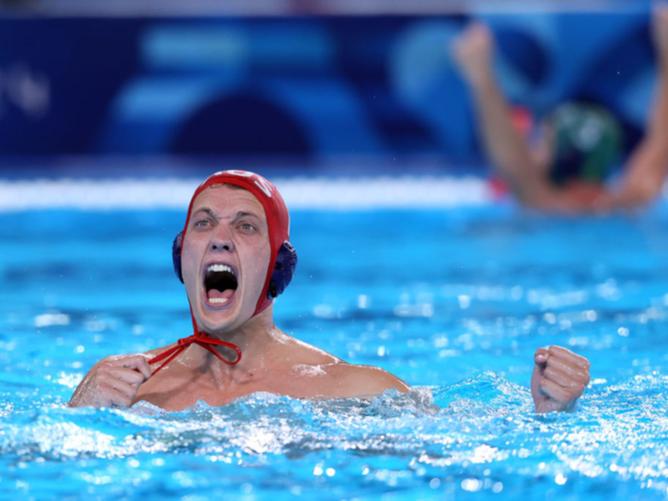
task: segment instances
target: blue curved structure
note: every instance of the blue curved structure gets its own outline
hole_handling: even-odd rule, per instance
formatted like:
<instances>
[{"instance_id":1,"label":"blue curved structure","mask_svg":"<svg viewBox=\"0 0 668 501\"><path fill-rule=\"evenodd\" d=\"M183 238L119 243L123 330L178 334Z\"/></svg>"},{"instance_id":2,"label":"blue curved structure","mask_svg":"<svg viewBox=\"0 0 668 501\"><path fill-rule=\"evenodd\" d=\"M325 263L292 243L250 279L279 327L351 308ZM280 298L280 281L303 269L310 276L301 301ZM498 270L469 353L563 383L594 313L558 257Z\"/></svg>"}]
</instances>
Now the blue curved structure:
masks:
<instances>
[{"instance_id":1,"label":"blue curved structure","mask_svg":"<svg viewBox=\"0 0 668 501\"><path fill-rule=\"evenodd\" d=\"M92 155L135 155L284 156L318 161L344 155L386 159L425 155L459 162L480 160L480 153L469 96L451 60L448 45L471 20L489 23L497 39L497 73L508 98L540 117L564 99L586 99L604 104L620 118L629 132L629 147L642 131L651 99L655 72L646 5L629 12L493 14L485 12L433 17L408 16L154 19L12 18L0 19L0 161L25 156Z\"/></svg>"}]
</instances>

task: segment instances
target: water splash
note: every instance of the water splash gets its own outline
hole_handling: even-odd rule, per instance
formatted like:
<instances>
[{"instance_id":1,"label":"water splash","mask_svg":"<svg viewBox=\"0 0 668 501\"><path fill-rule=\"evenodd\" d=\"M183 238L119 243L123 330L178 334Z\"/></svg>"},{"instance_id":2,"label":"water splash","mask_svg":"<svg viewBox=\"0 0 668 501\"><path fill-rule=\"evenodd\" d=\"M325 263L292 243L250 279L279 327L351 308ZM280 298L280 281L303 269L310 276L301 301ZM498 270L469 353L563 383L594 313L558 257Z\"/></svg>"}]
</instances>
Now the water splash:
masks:
<instances>
[{"instance_id":1,"label":"water splash","mask_svg":"<svg viewBox=\"0 0 668 501\"><path fill-rule=\"evenodd\" d=\"M30 470L34 482L45 464L67 463L87 466L85 475L68 475L68 486L95 492L126 474L139 479L138 463L149 483L166 474L178 485L175 492L204 492L230 486L229 481L215 477L193 478L192 468L210 468L212 464L222 464L252 481L252 485L272 483L272 476L291 468L289 488L314 489L323 482L336 482L332 494L346 485L343 478L354 479L361 494L406 488L432 495L438 492L481 492L510 495L542 495L546 492L586 493L593 489L607 494L640 493L667 494L668 421L664 396L668 386L668 377L658 374L639 376L618 384L593 386L574 413L534 415L528 390L490 371L456 384L445 387L420 387L405 395L390 391L373 399L301 400L262 393L254 394L223 407L211 407L202 402L182 412L167 412L145 402L128 409L74 409L52 404L17 410L5 406L0 437L0 455L6 470L21 478Z\"/></svg>"}]
</instances>

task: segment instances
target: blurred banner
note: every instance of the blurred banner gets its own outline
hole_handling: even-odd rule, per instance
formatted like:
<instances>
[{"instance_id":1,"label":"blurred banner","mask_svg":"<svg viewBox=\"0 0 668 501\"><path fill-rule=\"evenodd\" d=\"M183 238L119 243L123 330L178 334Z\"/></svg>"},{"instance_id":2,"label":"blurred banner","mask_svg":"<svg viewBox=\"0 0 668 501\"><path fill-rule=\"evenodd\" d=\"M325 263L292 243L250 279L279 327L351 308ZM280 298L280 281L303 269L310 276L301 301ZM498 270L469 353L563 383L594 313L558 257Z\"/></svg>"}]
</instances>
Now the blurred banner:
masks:
<instances>
[{"instance_id":1,"label":"blurred banner","mask_svg":"<svg viewBox=\"0 0 668 501\"><path fill-rule=\"evenodd\" d=\"M497 70L502 86L512 101L538 120L565 98L592 101L607 106L625 124L628 148L640 135L651 101L655 71L648 25L648 7L643 3L606 2L617 8L567 9L571 2L563 2L561 11L553 9L499 9L491 8L409 13L398 11L375 12L372 8L352 15L338 12L331 2L320 3L321 15L304 15L306 2L268 3L285 7L280 13L262 10L263 3L247 3L247 13L223 12L159 14L136 4L141 14L81 12L76 16L72 2L52 2L49 15L27 15L21 8L38 11L46 5L36 2L9 2L0 21L0 164L13 165L19 158L153 156L296 159L306 164L350 156L389 162L404 158L429 157L451 165L480 160L473 113L467 92L452 62L448 46L472 19L489 23L497 39ZM107 10L122 4L104 3Z\"/></svg>"}]
</instances>

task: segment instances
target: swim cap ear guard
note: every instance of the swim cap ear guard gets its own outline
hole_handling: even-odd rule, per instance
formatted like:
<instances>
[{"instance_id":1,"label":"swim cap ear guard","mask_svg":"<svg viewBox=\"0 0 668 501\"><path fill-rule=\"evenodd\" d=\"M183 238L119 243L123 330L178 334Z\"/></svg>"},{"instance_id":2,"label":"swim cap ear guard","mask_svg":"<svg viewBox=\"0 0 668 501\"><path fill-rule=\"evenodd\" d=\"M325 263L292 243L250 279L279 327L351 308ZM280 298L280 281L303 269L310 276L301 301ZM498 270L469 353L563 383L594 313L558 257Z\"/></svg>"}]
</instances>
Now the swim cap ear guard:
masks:
<instances>
[{"instance_id":1,"label":"swim cap ear guard","mask_svg":"<svg viewBox=\"0 0 668 501\"><path fill-rule=\"evenodd\" d=\"M183 283L184 281L182 275L181 260L181 256L183 237L183 233L181 230L176 236L173 241L172 246L172 255L173 267L177 277Z\"/></svg>"},{"instance_id":2,"label":"swim cap ear guard","mask_svg":"<svg viewBox=\"0 0 668 501\"><path fill-rule=\"evenodd\" d=\"M279 249L274 265L268 291L268 297L274 298L281 294L290 283L297 263L297 254L295 249L289 241L284 241Z\"/></svg>"},{"instance_id":3,"label":"swim cap ear guard","mask_svg":"<svg viewBox=\"0 0 668 501\"><path fill-rule=\"evenodd\" d=\"M273 267L267 295L270 298L274 298L281 294L287 287L291 281L297 264L298 259L296 251L292 244L288 241L284 241L280 247ZM174 239L172 246L172 258L174 271L179 280L183 283L181 263L181 257L183 238L183 232L179 232Z\"/></svg>"}]
</instances>

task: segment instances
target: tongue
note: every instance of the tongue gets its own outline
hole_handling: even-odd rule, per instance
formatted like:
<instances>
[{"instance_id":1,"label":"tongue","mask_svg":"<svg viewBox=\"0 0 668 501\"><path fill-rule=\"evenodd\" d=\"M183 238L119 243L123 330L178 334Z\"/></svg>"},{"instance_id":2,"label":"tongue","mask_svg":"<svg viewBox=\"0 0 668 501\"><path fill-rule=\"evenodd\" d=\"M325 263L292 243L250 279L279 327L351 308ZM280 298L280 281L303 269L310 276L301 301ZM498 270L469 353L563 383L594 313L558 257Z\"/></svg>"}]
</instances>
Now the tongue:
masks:
<instances>
[{"instance_id":1,"label":"tongue","mask_svg":"<svg viewBox=\"0 0 668 501\"><path fill-rule=\"evenodd\" d=\"M233 295L235 291L232 289L227 289L223 291L222 292L216 289L211 289L207 291L207 295L208 299L228 299Z\"/></svg>"}]
</instances>

